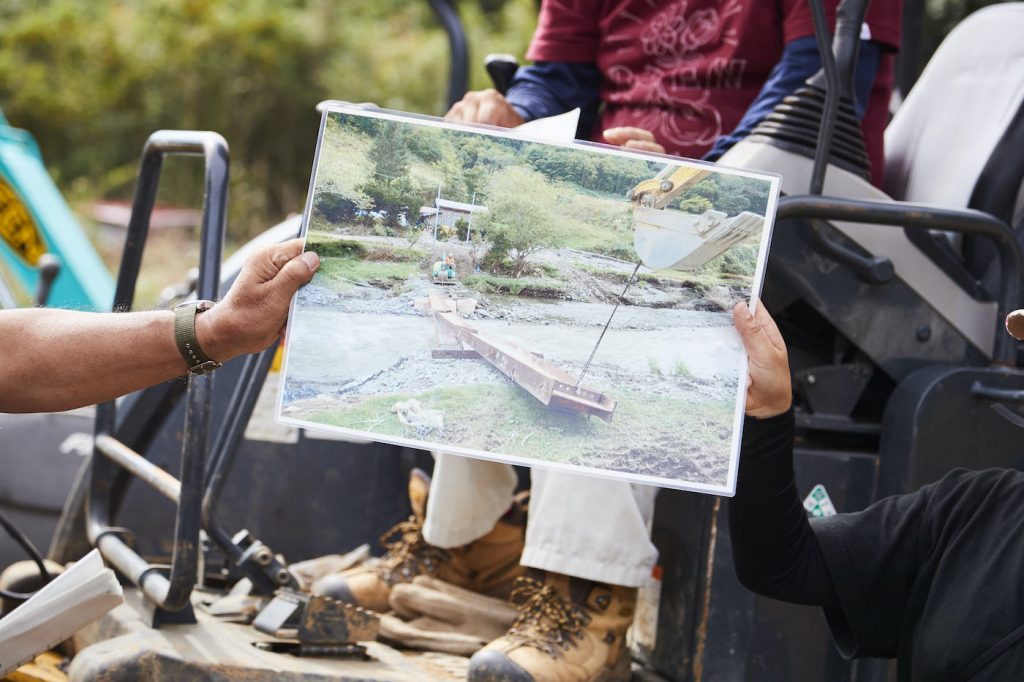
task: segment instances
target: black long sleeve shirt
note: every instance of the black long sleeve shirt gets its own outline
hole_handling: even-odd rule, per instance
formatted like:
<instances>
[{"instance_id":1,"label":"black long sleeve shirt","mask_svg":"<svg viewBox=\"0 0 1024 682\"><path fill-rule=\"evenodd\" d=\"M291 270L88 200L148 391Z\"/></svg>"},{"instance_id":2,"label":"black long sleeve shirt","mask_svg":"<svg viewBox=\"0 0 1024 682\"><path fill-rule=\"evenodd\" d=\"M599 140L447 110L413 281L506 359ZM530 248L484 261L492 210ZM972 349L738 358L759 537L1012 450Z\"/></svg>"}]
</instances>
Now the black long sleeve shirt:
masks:
<instances>
[{"instance_id":1,"label":"black long sleeve shirt","mask_svg":"<svg viewBox=\"0 0 1024 682\"><path fill-rule=\"evenodd\" d=\"M736 569L743 584L763 595L791 602L822 606L839 650L847 656L898 657L899 680L969 680L973 682L1024 679L1024 472L998 469L979 471L956 470L914 492L882 499L862 511L808 520L796 488L792 458L794 418L792 412L771 419L746 419L736 496L729 503L729 522Z\"/></svg>"}]
</instances>

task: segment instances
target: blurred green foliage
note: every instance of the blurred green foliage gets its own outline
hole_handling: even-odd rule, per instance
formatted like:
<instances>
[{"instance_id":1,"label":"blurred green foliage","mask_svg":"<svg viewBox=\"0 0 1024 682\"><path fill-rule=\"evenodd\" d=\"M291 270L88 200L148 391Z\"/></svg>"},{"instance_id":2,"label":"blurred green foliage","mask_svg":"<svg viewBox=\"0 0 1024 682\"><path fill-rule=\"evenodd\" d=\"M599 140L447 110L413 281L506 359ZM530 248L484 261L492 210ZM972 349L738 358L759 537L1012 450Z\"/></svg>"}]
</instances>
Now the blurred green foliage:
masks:
<instances>
[{"instance_id":1,"label":"blurred green foliage","mask_svg":"<svg viewBox=\"0 0 1024 682\"><path fill-rule=\"evenodd\" d=\"M232 149L230 234L239 239L256 233L304 205L319 119L313 107L323 99L370 101L389 108L432 114L444 113L449 63L447 38L424 0L7 0L0 0L0 106L13 125L33 132L60 187L72 200L130 197L141 145L152 131L162 128L207 129L223 133ZM471 88L488 86L481 58L489 50L523 54L537 19L534 0L492 0L486 3L463 2L458 5L471 47ZM195 162L173 160L166 166L163 201L197 204L201 199L201 175Z\"/></svg>"},{"instance_id":2,"label":"blurred green foliage","mask_svg":"<svg viewBox=\"0 0 1024 682\"><path fill-rule=\"evenodd\" d=\"M234 238L248 237L303 206L318 120L314 105L324 99L371 101L388 108L431 114L444 113L449 63L447 38L425 0L0 0L0 106L13 124L33 132L60 187L73 200L130 197L140 149L150 132L162 128L194 128L220 131L230 143L233 157L230 232ZM536 22L536 0L457 0L470 47L471 88L489 86L481 59L487 51L523 55ZM920 59L922 63L955 23L990 0L924 0ZM162 201L197 205L202 189L196 162L173 160L167 164ZM487 172L501 163L450 179L451 192L466 200L486 190ZM422 148L412 153L426 160L431 150ZM602 168L575 169L598 176ZM613 178L606 179L616 193L622 189Z\"/></svg>"}]
</instances>

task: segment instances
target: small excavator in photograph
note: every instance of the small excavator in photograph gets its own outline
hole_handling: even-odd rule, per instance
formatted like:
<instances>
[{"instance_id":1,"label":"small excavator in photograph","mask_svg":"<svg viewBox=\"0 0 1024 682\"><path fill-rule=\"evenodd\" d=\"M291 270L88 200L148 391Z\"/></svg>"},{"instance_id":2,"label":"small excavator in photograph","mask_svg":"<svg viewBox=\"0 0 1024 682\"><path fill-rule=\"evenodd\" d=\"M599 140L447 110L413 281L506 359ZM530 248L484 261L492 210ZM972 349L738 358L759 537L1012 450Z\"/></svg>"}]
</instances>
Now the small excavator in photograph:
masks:
<instances>
[{"instance_id":1,"label":"small excavator in photograph","mask_svg":"<svg viewBox=\"0 0 1024 682\"><path fill-rule=\"evenodd\" d=\"M457 283L455 255L451 253L445 253L441 258L433 263L431 270L432 282L437 285L446 286L454 285Z\"/></svg>"}]
</instances>

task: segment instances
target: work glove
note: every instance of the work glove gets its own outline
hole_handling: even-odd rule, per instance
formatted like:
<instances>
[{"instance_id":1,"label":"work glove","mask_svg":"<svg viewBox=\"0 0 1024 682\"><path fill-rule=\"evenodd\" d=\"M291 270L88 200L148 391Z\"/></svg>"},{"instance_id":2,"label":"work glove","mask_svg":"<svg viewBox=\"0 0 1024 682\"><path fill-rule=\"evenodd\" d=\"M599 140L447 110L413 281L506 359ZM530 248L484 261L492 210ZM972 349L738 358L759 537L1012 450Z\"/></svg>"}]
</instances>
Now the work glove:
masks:
<instances>
[{"instance_id":1,"label":"work glove","mask_svg":"<svg viewBox=\"0 0 1024 682\"><path fill-rule=\"evenodd\" d=\"M467 656L471 655L491 641L505 634L518 614L515 608L503 600L474 593L429 576L417 576L409 584L399 584L393 587L389 598L392 613L382 616L380 624L380 638L404 647Z\"/></svg>"}]
</instances>

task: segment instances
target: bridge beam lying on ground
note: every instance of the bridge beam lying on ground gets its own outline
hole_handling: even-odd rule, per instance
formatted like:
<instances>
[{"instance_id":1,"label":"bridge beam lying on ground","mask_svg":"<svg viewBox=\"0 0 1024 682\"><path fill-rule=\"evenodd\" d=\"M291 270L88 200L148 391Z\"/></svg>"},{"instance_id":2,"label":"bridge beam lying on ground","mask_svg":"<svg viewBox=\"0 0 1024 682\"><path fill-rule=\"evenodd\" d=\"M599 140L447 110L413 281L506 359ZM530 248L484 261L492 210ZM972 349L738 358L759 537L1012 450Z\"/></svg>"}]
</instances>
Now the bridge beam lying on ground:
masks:
<instances>
[{"instance_id":1,"label":"bridge beam lying on ground","mask_svg":"<svg viewBox=\"0 0 1024 682\"><path fill-rule=\"evenodd\" d=\"M578 412L599 417L610 422L616 406L616 401L601 393L578 385L576 379L557 366L517 344L513 340L479 331L454 312L443 312L447 306L439 305L434 308L434 318L442 329L467 348L477 352L483 358L545 405L553 409Z\"/></svg>"}]
</instances>

